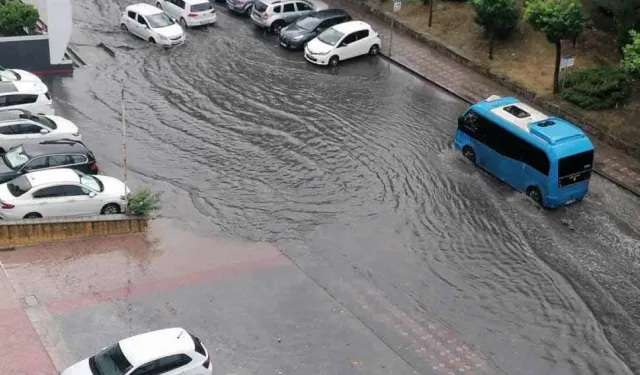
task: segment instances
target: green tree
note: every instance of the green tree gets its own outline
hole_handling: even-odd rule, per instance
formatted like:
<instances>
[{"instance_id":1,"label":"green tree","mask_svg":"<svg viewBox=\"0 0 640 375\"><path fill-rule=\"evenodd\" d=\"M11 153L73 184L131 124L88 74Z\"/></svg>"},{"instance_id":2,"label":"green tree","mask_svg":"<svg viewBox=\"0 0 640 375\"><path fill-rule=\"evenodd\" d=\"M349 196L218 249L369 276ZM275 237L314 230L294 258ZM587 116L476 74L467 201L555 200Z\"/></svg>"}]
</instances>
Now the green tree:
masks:
<instances>
[{"instance_id":1,"label":"green tree","mask_svg":"<svg viewBox=\"0 0 640 375\"><path fill-rule=\"evenodd\" d=\"M581 6L579 0L528 0L525 10L525 19L535 30L544 34L549 42L553 43L556 47L556 56L553 87L554 93L558 93L559 89L558 81L561 56L561 40L566 39L571 40L578 37L582 32L584 28L584 23Z\"/></svg>"},{"instance_id":2,"label":"green tree","mask_svg":"<svg viewBox=\"0 0 640 375\"><path fill-rule=\"evenodd\" d=\"M4 4L0 4L0 35L9 36L15 36L24 35L25 31L24 30L25 28L30 31L35 29L39 16L37 9L32 5L26 4L19 0L6 0Z\"/></svg>"},{"instance_id":3,"label":"green tree","mask_svg":"<svg viewBox=\"0 0 640 375\"><path fill-rule=\"evenodd\" d=\"M469 0L469 3L476 13L475 22L486 30L489 36L489 58L493 59L494 38L498 37L504 37L514 30L518 22L520 16L517 4L515 0Z\"/></svg>"},{"instance_id":4,"label":"green tree","mask_svg":"<svg viewBox=\"0 0 640 375\"><path fill-rule=\"evenodd\" d=\"M633 30L629 32L631 42L623 47L623 57L621 63L622 69L627 73L631 75L636 77L640 77L640 33Z\"/></svg>"}]
</instances>

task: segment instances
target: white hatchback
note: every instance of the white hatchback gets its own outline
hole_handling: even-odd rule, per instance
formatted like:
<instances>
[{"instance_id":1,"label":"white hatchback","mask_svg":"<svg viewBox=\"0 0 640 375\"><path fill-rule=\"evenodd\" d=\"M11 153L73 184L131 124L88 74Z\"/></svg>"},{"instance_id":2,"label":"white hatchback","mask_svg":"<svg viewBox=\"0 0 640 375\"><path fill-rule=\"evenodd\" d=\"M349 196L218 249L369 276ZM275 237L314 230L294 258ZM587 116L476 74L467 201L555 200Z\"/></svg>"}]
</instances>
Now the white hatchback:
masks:
<instances>
[{"instance_id":1,"label":"white hatchback","mask_svg":"<svg viewBox=\"0 0 640 375\"><path fill-rule=\"evenodd\" d=\"M143 3L127 6L121 18L121 28L145 40L168 47L178 45L184 43L185 39L185 35L183 30L177 22L160 9L151 5Z\"/></svg>"},{"instance_id":2,"label":"white hatchback","mask_svg":"<svg viewBox=\"0 0 640 375\"><path fill-rule=\"evenodd\" d=\"M13 109L24 109L37 114L54 114L55 112L50 94L46 85L38 79L37 81L18 80L10 81L0 81L0 110Z\"/></svg>"},{"instance_id":3,"label":"white hatchback","mask_svg":"<svg viewBox=\"0 0 640 375\"><path fill-rule=\"evenodd\" d=\"M336 66L342 61L366 54L373 55L377 55L380 51L381 41L377 32L374 31L369 24L361 21L349 21L329 28L308 43L305 48L305 58L314 64Z\"/></svg>"},{"instance_id":4,"label":"white hatchback","mask_svg":"<svg viewBox=\"0 0 640 375\"><path fill-rule=\"evenodd\" d=\"M60 375L84 375L107 374L140 375L160 374L165 375L213 375L213 370L209 355L199 339L181 328L168 328L138 335L124 339L104 349L92 357L85 359L63 371Z\"/></svg>"},{"instance_id":5,"label":"white hatchback","mask_svg":"<svg viewBox=\"0 0 640 375\"><path fill-rule=\"evenodd\" d=\"M31 172L18 177L0 186L0 218L6 220L31 219L45 217L80 216L104 214L115 214L125 211L125 198L129 191L121 181L115 178L101 175L89 175L77 170L65 168Z\"/></svg>"},{"instance_id":6,"label":"white hatchback","mask_svg":"<svg viewBox=\"0 0 640 375\"><path fill-rule=\"evenodd\" d=\"M179 21L180 25L184 28L197 26L212 25L217 21L215 10L209 0L158 0L156 6L161 9L170 16Z\"/></svg>"},{"instance_id":7,"label":"white hatchback","mask_svg":"<svg viewBox=\"0 0 640 375\"><path fill-rule=\"evenodd\" d=\"M34 115L27 111L19 110L12 110L8 111L0 111L0 154L22 144L29 143L38 143L45 141L68 139L78 141L82 141L82 137L78 128L73 122L58 116L48 115Z\"/></svg>"}]
</instances>

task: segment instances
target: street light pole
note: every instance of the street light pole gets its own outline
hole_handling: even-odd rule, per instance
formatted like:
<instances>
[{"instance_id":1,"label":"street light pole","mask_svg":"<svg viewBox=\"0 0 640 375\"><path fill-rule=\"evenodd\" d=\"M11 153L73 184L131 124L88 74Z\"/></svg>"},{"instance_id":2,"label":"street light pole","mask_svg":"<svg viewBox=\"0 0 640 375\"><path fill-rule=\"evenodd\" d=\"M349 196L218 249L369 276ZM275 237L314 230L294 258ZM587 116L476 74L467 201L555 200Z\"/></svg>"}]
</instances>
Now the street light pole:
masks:
<instances>
[{"instance_id":1,"label":"street light pole","mask_svg":"<svg viewBox=\"0 0 640 375\"><path fill-rule=\"evenodd\" d=\"M388 57L391 58L392 52L392 42L394 29L395 21L395 13L396 15L395 8L395 1L397 0L395 0L391 2L392 6L392 14L391 29L389 43L389 50Z\"/></svg>"},{"instance_id":2,"label":"street light pole","mask_svg":"<svg viewBox=\"0 0 640 375\"><path fill-rule=\"evenodd\" d=\"M124 183L124 191L125 207L128 207L127 202L128 204L127 189L127 153L126 132L125 109L125 96L124 77L121 82L121 87L122 109L122 134L123 156Z\"/></svg>"}]
</instances>

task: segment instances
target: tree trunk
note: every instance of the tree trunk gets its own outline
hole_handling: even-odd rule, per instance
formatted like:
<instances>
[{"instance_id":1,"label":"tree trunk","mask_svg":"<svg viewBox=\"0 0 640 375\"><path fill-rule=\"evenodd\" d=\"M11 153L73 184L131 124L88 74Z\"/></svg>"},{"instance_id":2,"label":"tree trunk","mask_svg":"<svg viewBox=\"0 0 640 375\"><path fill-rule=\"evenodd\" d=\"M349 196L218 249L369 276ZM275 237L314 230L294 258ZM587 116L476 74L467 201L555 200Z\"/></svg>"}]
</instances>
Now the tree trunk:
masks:
<instances>
[{"instance_id":1,"label":"tree trunk","mask_svg":"<svg viewBox=\"0 0 640 375\"><path fill-rule=\"evenodd\" d=\"M492 60L493 60L494 39L494 37L495 31L494 33L493 29L491 32L490 30L489 48L489 59Z\"/></svg>"},{"instance_id":2,"label":"tree trunk","mask_svg":"<svg viewBox=\"0 0 640 375\"><path fill-rule=\"evenodd\" d=\"M556 54L555 69L554 74L553 91L556 95L559 91L559 76L561 57L561 41L558 41L555 43L556 47Z\"/></svg>"},{"instance_id":3,"label":"tree trunk","mask_svg":"<svg viewBox=\"0 0 640 375\"><path fill-rule=\"evenodd\" d=\"M428 27L431 27L432 25L433 6L433 4L435 0L430 0L429 3L429 14L428 23Z\"/></svg>"}]
</instances>

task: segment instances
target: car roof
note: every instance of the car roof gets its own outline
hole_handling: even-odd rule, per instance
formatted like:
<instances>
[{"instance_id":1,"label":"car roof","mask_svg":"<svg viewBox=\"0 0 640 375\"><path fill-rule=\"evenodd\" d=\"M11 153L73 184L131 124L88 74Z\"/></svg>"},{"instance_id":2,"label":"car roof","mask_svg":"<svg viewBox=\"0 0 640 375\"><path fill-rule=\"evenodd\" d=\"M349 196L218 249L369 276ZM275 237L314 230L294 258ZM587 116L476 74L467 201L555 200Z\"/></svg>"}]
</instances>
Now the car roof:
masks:
<instances>
[{"instance_id":1,"label":"car roof","mask_svg":"<svg viewBox=\"0 0 640 375\"><path fill-rule=\"evenodd\" d=\"M124 339L119 342L120 348L125 356L133 366L139 366L153 360L171 355L189 352L195 350L195 345L191 336L184 328L174 327L145 333Z\"/></svg>"},{"instance_id":2,"label":"car roof","mask_svg":"<svg viewBox=\"0 0 640 375\"><path fill-rule=\"evenodd\" d=\"M319 19L328 19L333 17L340 16L348 15L347 11L343 9L337 9L334 8L330 9L325 9L313 12L308 15L308 17L311 17Z\"/></svg>"},{"instance_id":3,"label":"car roof","mask_svg":"<svg viewBox=\"0 0 640 375\"><path fill-rule=\"evenodd\" d=\"M38 82L34 81L25 81L22 80L18 81L0 81L0 94L18 93L35 94L33 95L42 93L42 89L38 88Z\"/></svg>"},{"instance_id":4,"label":"car roof","mask_svg":"<svg viewBox=\"0 0 640 375\"><path fill-rule=\"evenodd\" d=\"M37 171L24 174L29 181L32 187L36 187L47 184L54 183L77 183L80 181L79 176L75 170L66 168L56 169Z\"/></svg>"},{"instance_id":5,"label":"car roof","mask_svg":"<svg viewBox=\"0 0 640 375\"><path fill-rule=\"evenodd\" d=\"M138 3L136 4L130 5L126 7L127 12L128 11L133 11L143 16L150 15L158 14L163 12L162 10L156 7L149 4L143 3Z\"/></svg>"},{"instance_id":6,"label":"car roof","mask_svg":"<svg viewBox=\"0 0 640 375\"><path fill-rule=\"evenodd\" d=\"M55 154L87 154L90 152L86 146L82 142L70 140L66 141L60 140L62 141L48 141L37 143L28 143L22 145L23 149L30 158Z\"/></svg>"},{"instance_id":7,"label":"car roof","mask_svg":"<svg viewBox=\"0 0 640 375\"><path fill-rule=\"evenodd\" d=\"M365 22L357 20L353 20L355 21L350 21L333 26L333 29L340 32L345 34L361 30L367 29L371 29L371 26Z\"/></svg>"}]
</instances>

